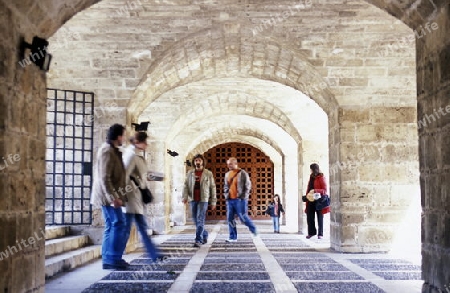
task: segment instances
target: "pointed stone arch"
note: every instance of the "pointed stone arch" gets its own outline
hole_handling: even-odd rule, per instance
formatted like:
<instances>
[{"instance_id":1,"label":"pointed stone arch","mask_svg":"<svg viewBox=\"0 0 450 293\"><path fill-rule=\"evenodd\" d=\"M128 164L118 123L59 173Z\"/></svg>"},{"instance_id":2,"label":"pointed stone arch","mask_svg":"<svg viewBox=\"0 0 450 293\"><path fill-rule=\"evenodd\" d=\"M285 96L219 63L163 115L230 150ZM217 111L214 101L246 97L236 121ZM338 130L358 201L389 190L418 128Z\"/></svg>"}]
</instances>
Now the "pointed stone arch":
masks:
<instances>
[{"instance_id":1,"label":"pointed stone arch","mask_svg":"<svg viewBox=\"0 0 450 293\"><path fill-rule=\"evenodd\" d=\"M166 137L166 141L169 143L188 125L199 118L205 119L211 116L228 114L243 115L249 115L256 118L264 119L270 121L278 126L282 129L298 143L300 144L302 140L301 136L297 129L286 114L274 105L257 97L244 93L237 93L225 95L216 95L209 97L191 111L186 111L183 115L179 116L176 122L172 125L171 130Z\"/></svg>"},{"instance_id":2,"label":"pointed stone arch","mask_svg":"<svg viewBox=\"0 0 450 293\"><path fill-rule=\"evenodd\" d=\"M197 81L217 77L249 77L272 81L291 87L305 94L315 101L329 116L335 116L335 111L338 105L326 82L304 54L297 49L293 48L278 40L267 37L252 36L251 27L240 23L227 24L226 23L196 33L182 39L175 44L160 57L157 62L152 64L134 93L128 105L129 120L139 116L147 105L164 93L176 87Z\"/></svg>"}]
</instances>

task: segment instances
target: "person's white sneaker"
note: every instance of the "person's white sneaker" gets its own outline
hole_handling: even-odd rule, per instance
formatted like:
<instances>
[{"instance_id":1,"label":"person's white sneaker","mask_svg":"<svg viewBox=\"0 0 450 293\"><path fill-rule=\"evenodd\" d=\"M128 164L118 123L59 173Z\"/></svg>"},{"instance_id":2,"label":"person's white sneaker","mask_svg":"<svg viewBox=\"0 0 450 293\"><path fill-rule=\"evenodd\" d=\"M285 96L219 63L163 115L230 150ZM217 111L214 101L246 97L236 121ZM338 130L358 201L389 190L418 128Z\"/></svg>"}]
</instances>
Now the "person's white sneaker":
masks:
<instances>
[{"instance_id":1,"label":"person's white sneaker","mask_svg":"<svg viewBox=\"0 0 450 293\"><path fill-rule=\"evenodd\" d=\"M237 239L228 239L225 241L229 243L233 242L237 242Z\"/></svg>"}]
</instances>

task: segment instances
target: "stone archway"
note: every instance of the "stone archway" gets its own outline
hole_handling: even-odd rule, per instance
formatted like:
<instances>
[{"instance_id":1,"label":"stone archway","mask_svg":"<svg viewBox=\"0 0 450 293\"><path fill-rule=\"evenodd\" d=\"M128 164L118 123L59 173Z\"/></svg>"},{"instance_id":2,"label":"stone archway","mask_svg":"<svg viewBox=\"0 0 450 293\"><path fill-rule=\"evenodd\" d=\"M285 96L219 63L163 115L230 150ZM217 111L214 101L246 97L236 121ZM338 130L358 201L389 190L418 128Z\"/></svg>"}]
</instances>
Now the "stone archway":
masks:
<instances>
[{"instance_id":1,"label":"stone archway","mask_svg":"<svg viewBox=\"0 0 450 293\"><path fill-rule=\"evenodd\" d=\"M17 47L20 35L25 35L28 40L35 34L47 37L51 35L74 15L98 1L48 1L31 2L33 5L26 5L21 2L0 2L3 23L1 27L8 29L0 52L5 55L4 62L7 66L2 66L0 108L6 111L0 122L0 128L4 130L4 135L0 140L0 147L5 149L5 153L20 153L23 163L7 170L0 179L2 190L11 197L6 198L1 219L3 227L12 227L8 231L7 243L14 243L14 239L20 239L29 235L28 227L33 230L43 227L42 202L44 170L43 159L45 151L45 144L42 131L44 122L45 102L45 75L31 66L24 70L17 66ZM419 142L422 182L422 205L424 209L423 226L424 230L423 249L424 261L423 265L425 284L422 292L438 292L450 283L448 275L450 260L448 245L443 237L448 216L445 204L434 204L446 196L445 191L449 181L445 180L447 172L446 162L448 158L447 137L447 117L443 117L438 124L419 129ZM425 37L417 42L418 105L418 115L419 119L432 114L434 105L447 106L448 73L449 29L442 29L437 37ZM42 290L44 281L42 268L43 252L42 241L27 252L0 263L1 271L5 272L0 281L3 288L16 292L36 289ZM408 2L394 1L373 0L367 1L407 23L413 30L428 20L436 20L441 28L448 28L449 7L447 1L419 1L410 6ZM27 182L26 191L13 182ZM34 114L20 118L23 111ZM28 147L21 148L25 140ZM408 3L406 7L398 4ZM27 268L27 272L23 273L23 268ZM28 199L22 195L27 193ZM25 281L23 275L29 277ZM25 124L26 119L32 120ZM337 153L337 149L330 150Z\"/></svg>"}]
</instances>

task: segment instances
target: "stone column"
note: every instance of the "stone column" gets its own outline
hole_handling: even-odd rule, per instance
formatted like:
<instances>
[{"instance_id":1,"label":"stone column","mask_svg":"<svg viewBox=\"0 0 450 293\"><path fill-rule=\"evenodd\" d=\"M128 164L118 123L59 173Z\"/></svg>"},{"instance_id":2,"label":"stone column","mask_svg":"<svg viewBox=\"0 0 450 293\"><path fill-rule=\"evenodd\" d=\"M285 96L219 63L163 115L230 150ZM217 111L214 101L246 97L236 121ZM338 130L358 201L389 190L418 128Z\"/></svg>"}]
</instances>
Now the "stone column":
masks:
<instances>
[{"instance_id":1,"label":"stone column","mask_svg":"<svg viewBox=\"0 0 450 293\"><path fill-rule=\"evenodd\" d=\"M332 241L332 248L344 252L387 252L392 248L396 234L400 233L399 226L402 222L411 220L405 218L414 201L414 197L418 197L418 187L417 139L414 107L384 107L360 108L347 107L340 109L339 116L340 133L339 154L338 160L334 162L330 171L333 176L333 180L340 180L338 203L334 208L338 235L334 235L338 241ZM414 232L417 238L419 234L418 229Z\"/></svg>"},{"instance_id":2,"label":"stone column","mask_svg":"<svg viewBox=\"0 0 450 293\"><path fill-rule=\"evenodd\" d=\"M285 228L287 232L298 232L299 228L298 223L301 216L298 212L300 203L298 199L298 177L299 179L297 164L298 160L296 154L287 154L284 160L284 181L286 198L286 202L282 202L285 210L286 226Z\"/></svg>"},{"instance_id":3,"label":"stone column","mask_svg":"<svg viewBox=\"0 0 450 293\"><path fill-rule=\"evenodd\" d=\"M417 40L416 46L417 50L417 69L419 140L419 150L421 182L421 196L423 213L422 222L422 277L425 281L422 291L427 293L450 292L450 213L450 103L450 9L448 3L441 9L435 20L438 29Z\"/></svg>"},{"instance_id":4,"label":"stone column","mask_svg":"<svg viewBox=\"0 0 450 293\"><path fill-rule=\"evenodd\" d=\"M36 32L36 28L5 6L4 1L0 1L0 33L2 40L0 48L0 182L0 292L44 292L45 278L44 260L45 256L44 248L45 244L43 233L45 222L45 160L46 126L46 89L45 72L41 71L32 63L20 65L18 55L20 40L22 35L29 44Z\"/></svg>"},{"instance_id":5,"label":"stone column","mask_svg":"<svg viewBox=\"0 0 450 293\"><path fill-rule=\"evenodd\" d=\"M149 185L154 196L154 202L148 206L148 219L149 225L156 233L161 234L168 231L169 227L170 201L171 203L170 194L170 183L171 177L170 170L167 166L167 156L164 142L156 141L149 141L149 157L148 162L150 171L163 172L165 177L163 181L151 181Z\"/></svg>"}]
</instances>

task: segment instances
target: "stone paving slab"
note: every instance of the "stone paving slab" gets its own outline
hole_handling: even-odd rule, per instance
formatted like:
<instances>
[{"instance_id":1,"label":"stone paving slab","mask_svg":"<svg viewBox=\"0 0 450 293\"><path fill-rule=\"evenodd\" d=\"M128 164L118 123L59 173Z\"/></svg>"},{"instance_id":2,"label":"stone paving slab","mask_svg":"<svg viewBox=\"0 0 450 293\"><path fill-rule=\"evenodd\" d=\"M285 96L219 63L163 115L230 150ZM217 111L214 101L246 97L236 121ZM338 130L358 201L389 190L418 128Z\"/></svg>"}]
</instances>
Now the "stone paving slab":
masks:
<instances>
[{"instance_id":1,"label":"stone paving slab","mask_svg":"<svg viewBox=\"0 0 450 293\"><path fill-rule=\"evenodd\" d=\"M168 264L186 264L189 262L190 258L168 258L161 262L161 263ZM146 258L138 258L140 259L136 259L130 262L130 264L135 265L148 265L155 264L155 263L152 259Z\"/></svg>"},{"instance_id":2,"label":"stone paving slab","mask_svg":"<svg viewBox=\"0 0 450 293\"><path fill-rule=\"evenodd\" d=\"M347 280L364 280L364 278L363 278L357 274L352 272L324 272L320 273L316 272L305 272L291 271L287 271L286 274L291 280Z\"/></svg>"},{"instance_id":3,"label":"stone paving slab","mask_svg":"<svg viewBox=\"0 0 450 293\"><path fill-rule=\"evenodd\" d=\"M254 257L258 258L260 257L258 253L256 252L249 252L232 254L219 252L210 252L207 257L214 257L233 258L254 258Z\"/></svg>"},{"instance_id":4,"label":"stone paving slab","mask_svg":"<svg viewBox=\"0 0 450 293\"><path fill-rule=\"evenodd\" d=\"M183 271L185 265L181 265L163 264L156 264L152 265L151 264L147 265L131 265L125 270L123 271Z\"/></svg>"},{"instance_id":5,"label":"stone paving slab","mask_svg":"<svg viewBox=\"0 0 450 293\"><path fill-rule=\"evenodd\" d=\"M421 270L420 266L413 265L395 264L378 264L371 263L367 264L357 264L361 267L370 271L421 271Z\"/></svg>"},{"instance_id":6,"label":"stone paving slab","mask_svg":"<svg viewBox=\"0 0 450 293\"><path fill-rule=\"evenodd\" d=\"M263 264L205 264L201 266L201 271L240 271L238 272L245 271L265 271L265 268Z\"/></svg>"},{"instance_id":7,"label":"stone paving slab","mask_svg":"<svg viewBox=\"0 0 450 293\"><path fill-rule=\"evenodd\" d=\"M418 272L371 272L374 274L381 277L386 280L422 280L422 276L420 271Z\"/></svg>"},{"instance_id":8,"label":"stone paving slab","mask_svg":"<svg viewBox=\"0 0 450 293\"><path fill-rule=\"evenodd\" d=\"M268 247L269 251L272 252L284 252L295 253L309 251L315 251L315 249L314 248L306 247L296 247L298 248L292 247L284 247L286 248L278 247Z\"/></svg>"},{"instance_id":9,"label":"stone paving slab","mask_svg":"<svg viewBox=\"0 0 450 293\"><path fill-rule=\"evenodd\" d=\"M310 258L314 259L323 258L330 259L330 258L323 254L316 252L302 252L288 253L276 252L271 253L276 257L274 258L281 258L285 257L292 258Z\"/></svg>"},{"instance_id":10,"label":"stone paving slab","mask_svg":"<svg viewBox=\"0 0 450 293\"><path fill-rule=\"evenodd\" d=\"M412 264L409 261L400 259L354 259L350 258L349 261L356 264L364 264L371 263L382 264L386 263L391 264Z\"/></svg>"},{"instance_id":11,"label":"stone paving slab","mask_svg":"<svg viewBox=\"0 0 450 293\"><path fill-rule=\"evenodd\" d=\"M220 252L228 252L235 253L249 251L256 251L256 248L238 247L232 247L226 248L228 247L219 248L221 247L217 248L212 247L211 250L211 251Z\"/></svg>"},{"instance_id":12,"label":"stone paving slab","mask_svg":"<svg viewBox=\"0 0 450 293\"><path fill-rule=\"evenodd\" d=\"M269 274L265 272L199 272L197 276L197 280L251 280L269 280Z\"/></svg>"},{"instance_id":13,"label":"stone paving slab","mask_svg":"<svg viewBox=\"0 0 450 293\"><path fill-rule=\"evenodd\" d=\"M326 264L328 263L323 264L319 264L314 264L280 264L281 267L286 271L301 271L312 272L316 272L329 271L327 272L336 271L349 271L347 268L340 264Z\"/></svg>"},{"instance_id":14,"label":"stone paving slab","mask_svg":"<svg viewBox=\"0 0 450 293\"><path fill-rule=\"evenodd\" d=\"M283 242L278 242L274 243L269 241L271 240L267 240L263 243L268 247L281 247L279 248L288 247L311 247L301 242L287 242L289 241Z\"/></svg>"},{"instance_id":15,"label":"stone paving slab","mask_svg":"<svg viewBox=\"0 0 450 293\"><path fill-rule=\"evenodd\" d=\"M367 282L310 282L304 283L294 282L294 284L297 289L299 293L318 293L316 292L325 293L345 293L349 292L360 293L385 293L383 290L371 283ZM407 293L405 292L398 292L401 293Z\"/></svg>"},{"instance_id":16,"label":"stone paving slab","mask_svg":"<svg viewBox=\"0 0 450 293\"><path fill-rule=\"evenodd\" d=\"M275 290L273 286L270 282L239 282L233 281L229 283L227 282L200 282L196 281L189 292L192 293L260 293L275 293Z\"/></svg>"},{"instance_id":17,"label":"stone paving slab","mask_svg":"<svg viewBox=\"0 0 450 293\"><path fill-rule=\"evenodd\" d=\"M256 264L262 264L262 263L261 259L255 258L215 258L207 257L204 262L204 264L221 264L225 263L230 264L251 264L249 263Z\"/></svg>"},{"instance_id":18,"label":"stone paving slab","mask_svg":"<svg viewBox=\"0 0 450 293\"><path fill-rule=\"evenodd\" d=\"M276 258L276 259L280 265L283 264L297 264L301 262L303 264L318 264L316 263L325 264L339 264L334 260L326 258L317 258L319 259L307 258L302 259L294 258Z\"/></svg>"},{"instance_id":19,"label":"stone paving slab","mask_svg":"<svg viewBox=\"0 0 450 293\"><path fill-rule=\"evenodd\" d=\"M88 288L81 292L84 293L126 293L147 292L166 292L171 286L173 282L165 283L103 283L99 282L94 284Z\"/></svg>"},{"instance_id":20,"label":"stone paving slab","mask_svg":"<svg viewBox=\"0 0 450 293\"><path fill-rule=\"evenodd\" d=\"M175 280L179 275L179 273L156 272L124 272L118 271L120 272L113 272L105 277L101 280L141 280L145 281L152 280Z\"/></svg>"}]
</instances>

